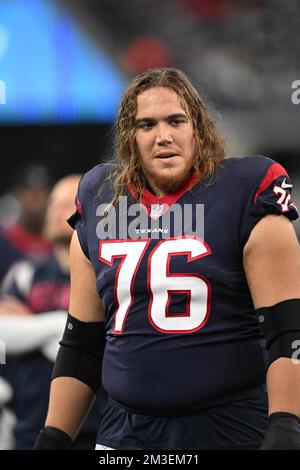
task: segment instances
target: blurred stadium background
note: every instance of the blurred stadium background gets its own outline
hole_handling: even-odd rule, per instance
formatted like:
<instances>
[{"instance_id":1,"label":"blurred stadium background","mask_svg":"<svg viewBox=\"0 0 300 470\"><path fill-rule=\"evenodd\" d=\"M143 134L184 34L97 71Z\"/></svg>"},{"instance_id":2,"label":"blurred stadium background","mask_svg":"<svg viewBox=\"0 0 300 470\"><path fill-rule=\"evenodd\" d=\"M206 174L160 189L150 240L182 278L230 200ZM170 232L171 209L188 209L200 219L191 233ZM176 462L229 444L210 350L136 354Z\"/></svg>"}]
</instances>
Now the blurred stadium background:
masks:
<instances>
[{"instance_id":1,"label":"blurred stadium background","mask_svg":"<svg viewBox=\"0 0 300 470\"><path fill-rule=\"evenodd\" d=\"M32 162L43 164L48 168L54 181L65 174L76 171L85 171L108 155L112 135L111 126L117 111L120 96L129 79L140 72L154 66L176 66L183 69L209 98L219 113L220 125L228 141L228 153L232 155L264 154L274 158L284 165L295 181L294 199L299 205L300 152L300 107L291 102L292 82L300 78L300 0L243 0L125 0L0 0L0 91L0 144L2 167L0 175L0 221L5 221L7 215L14 207L7 195L21 165Z\"/></svg>"},{"instance_id":2,"label":"blurred stadium background","mask_svg":"<svg viewBox=\"0 0 300 470\"><path fill-rule=\"evenodd\" d=\"M299 80L298 100L300 103L300 0L73 0L0 0L0 151L1 161L0 184L0 281L13 261L26 257L40 260L52 250L41 232L49 188L62 176L76 172L82 173L110 155L113 125L121 95L129 80L138 73L156 66L174 66L183 69L217 110L219 125L227 141L228 155L237 156L260 154L270 156L284 165L294 181L294 201L300 206L300 105L292 102L293 82ZM0 418L0 449L12 448L11 430L15 417L3 414ZM2 398L0 392L0 409L11 398L2 383ZM296 222L296 228L300 239L300 223Z\"/></svg>"}]
</instances>

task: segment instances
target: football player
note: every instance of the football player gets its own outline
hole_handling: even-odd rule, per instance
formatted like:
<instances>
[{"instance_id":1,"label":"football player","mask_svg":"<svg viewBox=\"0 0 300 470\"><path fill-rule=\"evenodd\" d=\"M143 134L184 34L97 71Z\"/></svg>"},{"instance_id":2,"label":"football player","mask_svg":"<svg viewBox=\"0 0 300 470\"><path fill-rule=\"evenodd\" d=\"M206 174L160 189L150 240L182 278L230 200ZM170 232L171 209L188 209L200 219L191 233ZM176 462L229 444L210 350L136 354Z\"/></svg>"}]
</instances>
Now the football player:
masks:
<instances>
[{"instance_id":1,"label":"football player","mask_svg":"<svg viewBox=\"0 0 300 470\"><path fill-rule=\"evenodd\" d=\"M76 212L69 222L76 228L71 245L71 298L67 323L54 369L48 417L34 448L41 449L69 448L102 382L111 402L106 417L100 424L96 448L187 449L300 449L300 366L296 351L300 336L300 252L292 221L299 215L291 197L292 183L285 169L273 160L262 156L224 159L224 145L206 104L185 75L177 69L154 69L136 77L124 93L116 125L117 163L98 165L83 176L79 186Z\"/></svg>"}]
</instances>

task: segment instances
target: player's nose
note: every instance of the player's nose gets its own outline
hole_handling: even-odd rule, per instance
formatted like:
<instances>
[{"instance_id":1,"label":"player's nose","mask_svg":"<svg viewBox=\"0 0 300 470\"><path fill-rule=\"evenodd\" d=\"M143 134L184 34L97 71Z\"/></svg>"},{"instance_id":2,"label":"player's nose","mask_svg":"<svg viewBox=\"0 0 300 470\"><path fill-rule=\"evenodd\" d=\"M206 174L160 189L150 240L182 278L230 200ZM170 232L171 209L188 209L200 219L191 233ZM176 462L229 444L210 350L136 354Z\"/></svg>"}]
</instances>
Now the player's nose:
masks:
<instances>
[{"instance_id":1,"label":"player's nose","mask_svg":"<svg viewBox=\"0 0 300 470\"><path fill-rule=\"evenodd\" d=\"M159 145L165 145L173 142L173 139L170 130L169 126L165 123L159 123L157 127L156 143Z\"/></svg>"}]
</instances>

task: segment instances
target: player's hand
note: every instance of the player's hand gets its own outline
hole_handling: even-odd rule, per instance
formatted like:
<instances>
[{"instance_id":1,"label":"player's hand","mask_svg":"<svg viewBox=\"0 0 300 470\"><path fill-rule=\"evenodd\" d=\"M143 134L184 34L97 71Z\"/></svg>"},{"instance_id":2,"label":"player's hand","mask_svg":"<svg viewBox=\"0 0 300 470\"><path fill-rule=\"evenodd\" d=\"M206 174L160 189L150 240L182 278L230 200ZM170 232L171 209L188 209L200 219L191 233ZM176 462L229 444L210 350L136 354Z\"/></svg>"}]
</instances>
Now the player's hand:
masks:
<instances>
[{"instance_id":1,"label":"player's hand","mask_svg":"<svg viewBox=\"0 0 300 470\"><path fill-rule=\"evenodd\" d=\"M269 418L269 424L265 438L260 450L300 450L300 418L295 415L289 413L281 412L277 412L271 414Z\"/></svg>"}]
</instances>

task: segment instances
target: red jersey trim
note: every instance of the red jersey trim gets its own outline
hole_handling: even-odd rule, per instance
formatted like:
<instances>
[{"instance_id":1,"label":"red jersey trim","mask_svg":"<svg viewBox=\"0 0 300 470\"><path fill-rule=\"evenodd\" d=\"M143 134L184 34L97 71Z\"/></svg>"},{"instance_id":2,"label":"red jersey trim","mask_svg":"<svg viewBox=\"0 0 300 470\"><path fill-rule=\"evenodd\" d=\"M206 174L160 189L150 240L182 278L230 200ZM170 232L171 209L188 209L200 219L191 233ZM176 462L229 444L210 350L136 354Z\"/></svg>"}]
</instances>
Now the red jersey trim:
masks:
<instances>
[{"instance_id":1,"label":"red jersey trim","mask_svg":"<svg viewBox=\"0 0 300 470\"><path fill-rule=\"evenodd\" d=\"M18 223L4 230L6 238L21 252L30 256L30 253L40 255L49 255L52 251L52 247L51 243L46 240L40 235L32 234L26 230L20 225Z\"/></svg>"},{"instance_id":2,"label":"red jersey trim","mask_svg":"<svg viewBox=\"0 0 300 470\"><path fill-rule=\"evenodd\" d=\"M78 196L76 201L77 205L77 211L81 216L82 214L82 207L79 199Z\"/></svg>"},{"instance_id":3,"label":"red jersey trim","mask_svg":"<svg viewBox=\"0 0 300 470\"><path fill-rule=\"evenodd\" d=\"M149 216L151 212L151 206L155 204L165 205L164 213L174 204L189 190L200 180L202 175L202 171L198 170L200 171L195 171L181 188L160 198L151 193L147 188L144 189L144 193L141 202L146 208ZM132 183L127 183L128 188L133 198L136 200L136 193L135 188L130 184Z\"/></svg>"},{"instance_id":4,"label":"red jersey trim","mask_svg":"<svg viewBox=\"0 0 300 470\"><path fill-rule=\"evenodd\" d=\"M273 163L269 168L266 174L256 192L254 198L254 204L256 204L257 199L262 192L266 190L269 185L277 178L280 176L285 176L289 177L289 176L284 168L278 163Z\"/></svg>"}]
</instances>

